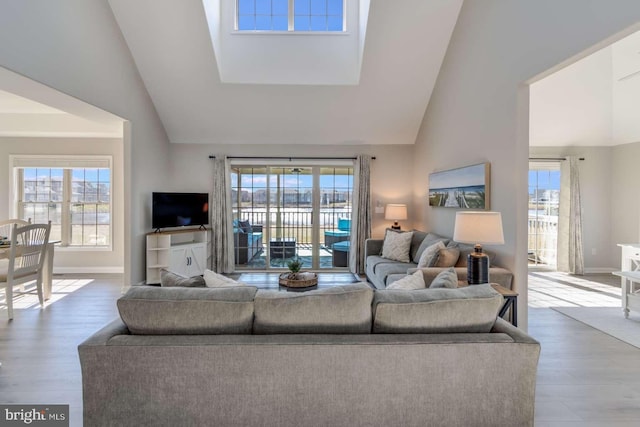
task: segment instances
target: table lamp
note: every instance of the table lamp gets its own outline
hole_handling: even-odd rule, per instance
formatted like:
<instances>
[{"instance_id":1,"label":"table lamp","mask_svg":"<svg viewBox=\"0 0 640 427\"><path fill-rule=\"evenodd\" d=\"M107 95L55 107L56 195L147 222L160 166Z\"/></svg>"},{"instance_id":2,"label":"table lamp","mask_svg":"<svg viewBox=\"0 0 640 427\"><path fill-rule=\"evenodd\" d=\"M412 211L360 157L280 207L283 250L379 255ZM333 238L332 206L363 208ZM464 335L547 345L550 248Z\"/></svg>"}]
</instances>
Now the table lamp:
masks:
<instances>
[{"instance_id":1,"label":"table lamp","mask_svg":"<svg viewBox=\"0 0 640 427\"><path fill-rule=\"evenodd\" d=\"M385 220L394 220L394 224L390 228L396 230L401 230L401 226L398 223L399 220L407 220L407 206L404 204L387 204L385 208Z\"/></svg>"},{"instance_id":2,"label":"table lamp","mask_svg":"<svg viewBox=\"0 0 640 427\"><path fill-rule=\"evenodd\" d=\"M468 255L467 264L467 278L469 285L478 284L489 283L489 259L487 255L482 252L482 244L504 244L504 240L501 216L501 212L473 211L457 211L456 216L454 230L453 240L457 242L475 244L474 251Z\"/></svg>"}]
</instances>

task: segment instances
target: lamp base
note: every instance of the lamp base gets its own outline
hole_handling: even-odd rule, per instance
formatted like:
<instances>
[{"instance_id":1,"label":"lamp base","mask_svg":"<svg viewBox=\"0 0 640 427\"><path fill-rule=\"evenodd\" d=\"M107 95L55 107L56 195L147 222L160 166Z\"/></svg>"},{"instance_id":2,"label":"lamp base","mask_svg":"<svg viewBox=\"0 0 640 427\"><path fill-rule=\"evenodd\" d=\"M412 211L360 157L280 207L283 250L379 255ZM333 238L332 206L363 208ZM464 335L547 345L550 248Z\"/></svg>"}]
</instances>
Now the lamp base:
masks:
<instances>
[{"instance_id":1,"label":"lamp base","mask_svg":"<svg viewBox=\"0 0 640 427\"><path fill-rule=\"evenodd\" d=\"M393 222L395 223L391 225L391 229L394 230L401 230L401 227L397 221L395 222Z\"/></svg>"},{"instance_id":2,"label":"lamp base","mask_svg":"<svg viewBox=\"0 0 640 427\"><path fill-rule=\"evenodd\" d=\"M469 285L472 285L489 283L489 259L487 255L482 252L482 248L480 245L476 245L473 252L468 255L467 262L467 280Z\"/></svg>"}]
</instances>

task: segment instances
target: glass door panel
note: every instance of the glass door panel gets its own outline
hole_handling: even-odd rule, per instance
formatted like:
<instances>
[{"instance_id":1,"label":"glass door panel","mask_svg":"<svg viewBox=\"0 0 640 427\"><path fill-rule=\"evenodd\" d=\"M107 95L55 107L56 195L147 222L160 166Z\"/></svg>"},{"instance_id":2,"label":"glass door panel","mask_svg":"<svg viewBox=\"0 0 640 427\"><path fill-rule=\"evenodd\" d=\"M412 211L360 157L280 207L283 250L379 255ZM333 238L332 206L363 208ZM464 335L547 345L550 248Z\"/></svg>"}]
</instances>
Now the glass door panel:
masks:
<instances>
[{"instance_id":1,"label":"glass door panel","mask_svg":"<svg viewBox=\"0 0 640 427\"><path fill-rule=\"evenodd\" d=\"M555 267L557 263L557 244L560 191L560 175L559 164L555 163L531 164L529 171L529 194L528 227L528 254L529 266L541 266Z\"/></svg>"}]
</instances>

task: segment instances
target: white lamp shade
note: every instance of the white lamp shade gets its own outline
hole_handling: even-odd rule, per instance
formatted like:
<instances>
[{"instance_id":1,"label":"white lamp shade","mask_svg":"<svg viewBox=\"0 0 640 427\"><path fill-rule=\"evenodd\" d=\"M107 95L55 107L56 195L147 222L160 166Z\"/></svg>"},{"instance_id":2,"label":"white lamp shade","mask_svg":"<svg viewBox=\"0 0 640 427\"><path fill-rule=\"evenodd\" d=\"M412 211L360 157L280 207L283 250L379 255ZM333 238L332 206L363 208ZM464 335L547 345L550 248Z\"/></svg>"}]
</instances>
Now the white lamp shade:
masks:
<instances>
[{"instance_id":1,"label":"white lamp shade","mask_svg":"<svg viewBox=\"0 0 640 427\"><path fill-rule=\"evenodd\" d=\"M385 220L392 220L396 221L401 220L407 220L407 206L404 204L387 204L385 210Z\"/></svg>"},{"instance_id":2,"label":"white lamp shade","mask_svg":"<svg viewBox=\"0 0 640 427\"><path fill-rule=\"evenodd\" d=\"M501 216L501 212L473 211L457 211L456 216L454 230L453 240L461 243L482 244L504 244L504 239Z\"/></svg>"}]
</instances>

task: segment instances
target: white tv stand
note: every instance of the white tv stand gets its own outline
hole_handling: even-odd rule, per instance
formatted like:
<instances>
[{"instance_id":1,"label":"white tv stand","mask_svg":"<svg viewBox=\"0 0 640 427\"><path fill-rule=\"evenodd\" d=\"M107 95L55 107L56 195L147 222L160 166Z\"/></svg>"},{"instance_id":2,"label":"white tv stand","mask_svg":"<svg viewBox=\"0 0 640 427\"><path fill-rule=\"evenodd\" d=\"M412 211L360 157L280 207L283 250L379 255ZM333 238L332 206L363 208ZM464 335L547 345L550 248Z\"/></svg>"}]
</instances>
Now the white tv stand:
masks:
<instances>
[{"instance_id":1,"label":"white tv stand","mask_svg":"<svg viewBox=\"0 0 640 427\"><path fill-rule=\"evenodd\" d=\"M210 267L211 256L210 237L210 230L203 228L198 229L175 230L147 233L146 238L146 284L160 284L160 271L165 268L179 274L189 277L203 274L205 269Z\"/></svg>"}]
</instances>

